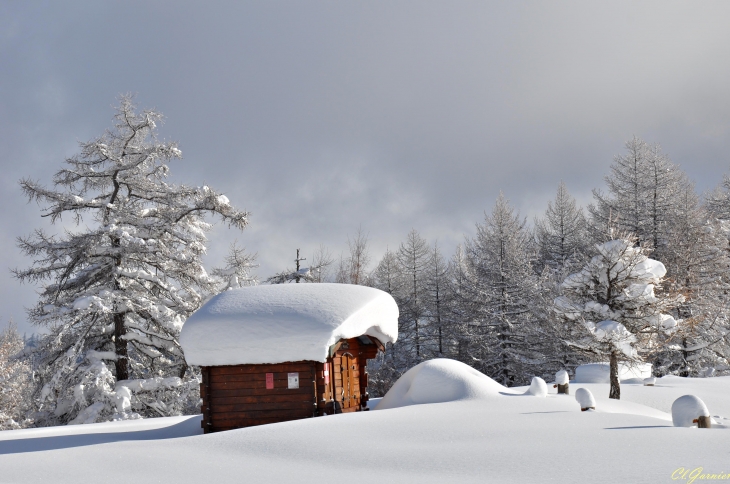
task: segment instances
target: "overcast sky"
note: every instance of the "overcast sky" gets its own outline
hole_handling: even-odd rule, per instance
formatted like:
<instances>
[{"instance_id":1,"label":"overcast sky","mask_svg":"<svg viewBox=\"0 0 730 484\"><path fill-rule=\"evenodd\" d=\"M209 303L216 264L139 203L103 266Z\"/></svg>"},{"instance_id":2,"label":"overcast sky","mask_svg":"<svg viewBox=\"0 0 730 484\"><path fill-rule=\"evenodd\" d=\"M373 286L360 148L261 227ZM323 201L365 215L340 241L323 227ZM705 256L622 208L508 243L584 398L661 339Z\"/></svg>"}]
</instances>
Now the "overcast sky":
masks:
<instances>
[{"instance_id":1,"label":"overcast sky","mask_svg":"<svg viewBox=\"0 0 730 484\"><path fill-rule=\"evenodd\" d=\"M234 205L251 211L250 227L240 233L219 227L210 234L209 263L217 262L234 239L259 256L262 278L291 265L297 247L308 257L321 242L338 255L360 226L369 235L374 263L388 245L395 248L413 227L431 242L438 241L447 254L484 219L501 190L528 220L542 212L562 179L581 204L590 203L592 187L600 187L614 155L622 153L624 142L634 135L661 146L704 191L717 185L730 169L730 1L642 2L365 1L151 2L22 2L0 0L0 162L2 167L0 281L0 327L11 317L26 331L24 308L36 302L36 287L18 284L8 269L30 265L15 246L15 239L47 224L36 204L27 204L18 187L19 178L30 177L46 183L78 146L110 128L118 94L134 92L140 109L154 107L167 116L160 137L178 141L185 158L171 166L173 181L196 185L207 184L226 194Z\"/></svg>"}]
</instances>

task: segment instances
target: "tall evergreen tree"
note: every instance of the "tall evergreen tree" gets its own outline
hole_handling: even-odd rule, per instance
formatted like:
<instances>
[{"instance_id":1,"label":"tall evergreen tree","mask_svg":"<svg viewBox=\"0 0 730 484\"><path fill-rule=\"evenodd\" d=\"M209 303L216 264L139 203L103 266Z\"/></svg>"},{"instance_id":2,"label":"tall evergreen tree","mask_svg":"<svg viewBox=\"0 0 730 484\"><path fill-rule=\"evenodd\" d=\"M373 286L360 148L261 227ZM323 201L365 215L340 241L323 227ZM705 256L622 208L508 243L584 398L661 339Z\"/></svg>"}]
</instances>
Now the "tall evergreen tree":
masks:
<instances>
[{"instance_id":1,"label":"tall evergreen tree","mask_svg":"<svg viewBox=\"0 0 730 484\"><path fill-rule=\"evenodd\" d=\"M615 157L610 174L605 178L609 192L608 196L597 190L593 191L595 203L589 207L595 229L594 233L599 243L611 223L619 231L635 234L638 244L648 245L653 249L653 257L661 261L665 259L667 245L666 234L671 230L677 203L675 194L689 183L684 173L663 154L657 145L650 145L639 138L635 137L626 143L627 154Z\"/></svg>"},{"instance_id":2,"label":"tall evergreen tree","mask_svg":"<svg viewBox=\"0 0 730 484\"><path fill-rule=\"evenodd\" d=\"M405 241L401 244L396 254L396 258L403 283L400 303L399 307L400 313L399 341L402 341L401 345L406 347L415 362L421 361L424 357L425 337L427 333L427 297L426 280L428 276L430 251L427 243L414 228L407 236Z\"/></svg>"},{"instance_id":3,"label":"tall evergreen tree","mask_svg":"<svg viewBox=\"0 0 730 484\"><path fill-rule=\"evenodd\" d=\"M39 229L31 236L19 239L19 248L34 260L32 267L13 271L18 280L42 285L38 303L28 311L30 322L47 327L49 333L37 348L42 357L39 376L43 388L38 395L46 423L82 423L138 415L166 415L177 412L181 399L178 391L187 368L177 337L185 318L200 306L206 296L217 291L216 281L206 273L201 261L209 225L202 217L212 213L239 230L247 225L248 214L233 207L225 196L204 185L198 188L167 183L168 163L182 156L176 144L157 141L156 126L163 116L155 111L136 112L130 97L123 97L115 116L116 128L82 145L79 154L65 161L67 165L55 174L53 189L26 178L20 185L29 199L44 204L43 215L53 221L76 222L76 228L54 236ZM155 395L147 400L140 395L146 391Z\"/></svg>"},{"instance_id":4,"label":"tall evergreen tree","mask_svg":"<svg viewBox=\"0 0 730 484\"><path fill-rule=\"evenodd\" d=\"M241 287L258 285L258 278L252 271L259 266L255 262L257 254L250 254L246 252L245 248L239 247L237 242L235 241L229 248L229 252L224 261L226 265L221 268L217 268L212 271L212 275L219 278L223 284L221 291Z\"/></svg>"},{"instance_id":5,"label":"tall evergreen tree","mask_svg":"<svg viewBox=\"0 0 730 484\"><path fill-rule=\"evenodd\" d=\"M539 314L540 324L534 328L540 335L537 347L545 358L544 373L549 374L561 369L570 370L583 363L583 359L578 356L575 351L565 344L572 332L571 326L566 324L550 310L552 300L561 295L561 284L568 275L580 269L587 259L590 248L587 222L582 210L570 195L565 184L561 181L554 199L550 201L543 217L536 220L534 229L537 252L536 271L540 278L539 283L541 288L534 302L535 312Z\"/></svg>"},{"instance_id":6,"label":"tall evergreen tree","mask_svg":"<svg viewBox=\"0 0 730 484\"><path fill-rule=\"evenodd\" d=\"M481 333L479 339L478 368L507 386L524 382L540 363L539 358L532 349L533 343L529 329L534 315L531 311L532 296L538 292L537 278L534 274L532 266L534 257L530 250L530 236L524 223L501 193L491 214L485 216L484 224L477 224L477 236L466 243L466 256L470 269L471 280L464 289L469 302L470 321Z\"/></svg>"},{"instance_id":7,"label":"tall evergreen tree","mask_svg":"<svg viewBox=\"0 0 730 484\"><path fill-rule=\"evenodd\" d=\"M545 266L560 273L571 272L585 261L588 248L587 223L582 210L570 195L564 182L560 182L555 199L549 202L543 218L535 220L535 235L538 251L538 257L536 267L539 273Z\"/></svg>"},{"instance_id":8,"label":"tall evergreen tree","mask_svg":"<svg viewBox=\"0 0 730 484\"><path fill-rule=\"evenodd\" d=\"M363 233L361 226L353 239L348 238L348 243L349 255L346 257L341 256L335 279L337 283L364 285L368 285L368 268L370 261L370 257L368 245L368 235Z\"/></svg>"},{"instance_id":9,"label":"tall evergreen tree","mask_svg":"<svg viewBox=\"0 0 730 484\"><path fill-rule=\"evenodd\" d=\"M375 395L384 395L403 373L409 369L413 360L410 354L410 347L404 344L401 336L395 344L388 343L385 353L379 353L375 361L369 363L369 392ZM370 283L375 287L391 295L400 308L404 299L403 290L405 285L395 252L388 249L369 278Z\"/></svg>"},{"instance_id":10,"label":"tall evergreen tree","mask_svg":"<svg viewBox=\"0 0 730 484\"><path fill-rule=\"evenodd\" d=\"M22 354L25 346L23 339L18 332L15 324L11 320L7 327L0 332L0 430L10 430L25 427L32 423L27 417L31 406L32 380L32 371L30 363Z\"/></svg>"},{"instance_id":11,"label":"tall evergreen tree","mask_svg":"<svg viewBox=\"0 0 730 484\"><path fill-rule=\"evenodd\" d=\"M373 286L388 293L397 300L401 298L403 286L402 274L399 270L398 261L394 252L387 248L386 251L371 276L371 281Z\"/></svg>"},{"instance_id":12,"label":"tall evergreen tree","mask_svg":"<svg viewBox=\"0 0 730 484\"><path fill-rule=\"evenodd\" d=\"M429 263L427 270L425 287L426 291L426 307L428 318L428 327L429 353L434 356L444 357L448 345L449 325L447 304L449 300L448 289L449 266L444 259L436 242L430 252Z\"/></svg>"},{"instance_id":13,"label":"tall evergreen tree","mask_svg":"<svg viewBox=\"0 0 730 484\"><path fill-rule=\"evenodd\" d=\"M476 278L473 273L464 249L460 243L456 249L450 261L447 282L448 286L449 302L447 306L449 322L449 332L456 345L451 354L453 358L471 366L480 366L473 363L485 360L477 354L484 352L485 347L481 344L485 338L485 334L477 320L473 321L471 317L476 311L479 306L479 300L472 300L473 290L476 285Z\"/></svg>"}]
</instances>

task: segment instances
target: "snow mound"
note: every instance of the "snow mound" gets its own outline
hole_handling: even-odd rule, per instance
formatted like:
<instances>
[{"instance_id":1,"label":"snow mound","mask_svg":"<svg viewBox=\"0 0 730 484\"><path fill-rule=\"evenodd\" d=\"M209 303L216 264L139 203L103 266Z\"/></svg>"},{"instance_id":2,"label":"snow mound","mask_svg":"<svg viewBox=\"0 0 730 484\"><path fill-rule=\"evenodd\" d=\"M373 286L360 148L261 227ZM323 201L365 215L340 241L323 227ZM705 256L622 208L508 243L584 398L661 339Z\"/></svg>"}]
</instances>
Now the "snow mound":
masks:
<instances>
[{"instance_id":1,"label":"snow mound","mask_svg":"<svg viewBox=\"0 0 730 484\"><path fill-rule=\"evenodd\" d=\"M576 368L574 382L577 383L610 383L610 367L609 363L594 363L590 364L581 365ZM646 378L651 377L652 365L647 363L643 364L636 364L632 365L619 363L618 371L620 381L636 380L637 379L642 381Z\"/></svg>"},{"instance_id":2,"label":"snow mound","mask_svg":"<svg viewBox=\"0 0 730 484\"><path fill-rule=\"evenodd\" d=\"M575 393L575 397L581 408L581 409L585 408L596 407L596 403L593 394L588 389L582 388L578 388Z\"/></svg>"},{"instance_id":3,"label":"snow mound","mask_svg":"<svg viewBox=\"0 0 730 484\"><path fill-rule=\"evenodd\" d=\"M539 397L546 397L548 392L546 382L542 378L538 377L533 377L531 383L530 387L528 389L525 393L527 395L531 395Z\"/></svg>"},{"instance_id":4,"label":"snow mound","mask_svg":"<svg viewBox=\"0 0 730 484\"><path fill-rule=\"evenodd\" d=\"M692 421L701 416L709 417L710 415L706 406L702 400L693 395L685 395L675 400L671 410L673 423L675 427L691 427L697 425Z\"/></svg>"},{"instance_id":5,"label":"snow mound","mask_svg":"<svg viewBox=\"0 0 730 484\"><path fill-rule=\"evenodd\" d=\"M435 359L421 363L408 371L399 379L382 399L378 405L377 410L388 409L421 404L438 403L479 398L498 396L500 392L508 392L508 389L485 375L461 362L448 359Z\"/></svg>"},{"instance_id":6,"label":"snow mound","mask_svg":"<svg viewBox=\"0 0 730 484\"><path fill-rule=\"evenodd\" d=\"M325 362L329 348L339 340L365 335L374 337L384 344L397 341L399 311L396 303L388 293L370 287L342 284L281 284L239 288L226 291L214 297L186 320L179 339L188 364L203 366L276 363L303 360Z\"/></svg>"},{"instance_id":7,"label":"snow mound","mask_svg":"<svg viewBox=\"0 0 730 484\"><path fill-rule=\"evenodd\" d=\"M656 381L656 378L654 377L648 377L650 378L646 378L643 380L643 384L646 386L651 386L655 385Z\"/></svg>"},{"instance_id":8,"label":"snow mound","mask_svg":"<svg viewBox=\"0 0 730 484\"><path fill-rule=\"evenodd\" d=\"M564 370L559 370L561 371L556 372L555 381L556 384L563 385L569 383L569 377L568 372Z\"/></svg>"}]
</instances>

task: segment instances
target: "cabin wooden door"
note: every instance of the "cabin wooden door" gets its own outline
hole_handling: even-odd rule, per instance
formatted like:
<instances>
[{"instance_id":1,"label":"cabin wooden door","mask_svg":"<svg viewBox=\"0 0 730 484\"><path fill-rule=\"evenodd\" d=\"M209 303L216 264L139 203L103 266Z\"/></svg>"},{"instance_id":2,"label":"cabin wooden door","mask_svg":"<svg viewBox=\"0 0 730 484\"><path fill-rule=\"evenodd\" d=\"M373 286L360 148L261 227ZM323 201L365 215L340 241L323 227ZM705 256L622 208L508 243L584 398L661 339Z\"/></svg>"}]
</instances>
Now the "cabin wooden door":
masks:
<instances>
[{"instance_id":1,"label":"cabin wooden door","mask_svg":"<svg viewBox=\"0 0 730 484\"><path fill-rule=\"evenodd\" d=\"M341 357L341 366L340 364L342 387L342 403L343 411L347 411L347 409L354 409L358 407L359 403L359 381L356 375L356 359L348 353L344 353Z\"/></svg>"}]
</instances>

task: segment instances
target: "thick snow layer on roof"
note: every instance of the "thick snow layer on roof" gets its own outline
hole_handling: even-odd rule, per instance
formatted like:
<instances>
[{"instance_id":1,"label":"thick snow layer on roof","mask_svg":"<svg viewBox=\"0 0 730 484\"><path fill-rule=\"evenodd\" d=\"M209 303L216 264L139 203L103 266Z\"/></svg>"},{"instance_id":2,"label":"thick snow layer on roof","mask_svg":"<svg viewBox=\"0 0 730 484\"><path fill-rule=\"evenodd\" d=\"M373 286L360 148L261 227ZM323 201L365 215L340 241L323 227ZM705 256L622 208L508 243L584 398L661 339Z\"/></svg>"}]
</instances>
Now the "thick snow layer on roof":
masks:
<instances>
[{"instance_id":1,"label":"thick snow layer on roof","mask_svg":"<svg viewBox=\"0 0 730 484\"><path fill-rule=\"evenodd\" d=\"M183 326L180 341L188 364L204 366L275 363L306 360L325 362L330 346L340 340L365 335L372 336L385 344L397 341L398 307L390 295L377 289L361 286L341 284L282 284L247 287L229 290L214 297L190 317Z\"/></svg>"}]
</instances>

